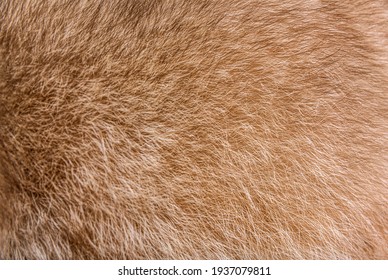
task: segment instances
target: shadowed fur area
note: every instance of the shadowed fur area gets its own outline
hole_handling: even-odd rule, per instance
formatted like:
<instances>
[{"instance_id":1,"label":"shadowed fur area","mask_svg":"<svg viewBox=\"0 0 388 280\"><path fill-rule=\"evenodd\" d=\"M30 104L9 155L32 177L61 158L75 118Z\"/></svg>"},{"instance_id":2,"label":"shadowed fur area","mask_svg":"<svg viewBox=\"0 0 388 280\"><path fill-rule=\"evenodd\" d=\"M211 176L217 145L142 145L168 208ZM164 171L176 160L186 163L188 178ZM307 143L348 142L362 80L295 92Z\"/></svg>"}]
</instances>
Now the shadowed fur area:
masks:
<instances>
[{"instance_id":1,"label":"shadowed fur area","mask_svg":"<svg viewBox=\"0 0 388 280\"><path fill-rule=\"evenodd\" d=\"M388 259L388 1L340 0L281 1L277 0L204 0L194 1L172 0L93 0L36 0L26 1L0 0L0 259Z\"/></svg>"}]
</instances>

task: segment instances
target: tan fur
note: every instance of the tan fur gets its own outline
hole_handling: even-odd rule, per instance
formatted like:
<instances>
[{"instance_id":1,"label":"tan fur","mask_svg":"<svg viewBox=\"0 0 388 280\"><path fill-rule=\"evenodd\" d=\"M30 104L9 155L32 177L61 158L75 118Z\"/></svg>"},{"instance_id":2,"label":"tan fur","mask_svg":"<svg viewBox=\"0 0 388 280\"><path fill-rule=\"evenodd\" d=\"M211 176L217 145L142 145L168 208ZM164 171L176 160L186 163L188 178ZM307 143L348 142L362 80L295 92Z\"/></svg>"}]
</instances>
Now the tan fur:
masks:
<instances>
[{"instance_id":1,"label":"tan fur","mask_svg":"<svg viewBox=\"0 0 388 280\"><path fill-rule=\"evenodd\" d=\"M264 0L190 1L171 0L49 1L38 0L26 1L2 0L0 4L0 258L7 259L228 259L388 259L388 253L388 54L387 1Z\"/></svg>"}]
</instances>

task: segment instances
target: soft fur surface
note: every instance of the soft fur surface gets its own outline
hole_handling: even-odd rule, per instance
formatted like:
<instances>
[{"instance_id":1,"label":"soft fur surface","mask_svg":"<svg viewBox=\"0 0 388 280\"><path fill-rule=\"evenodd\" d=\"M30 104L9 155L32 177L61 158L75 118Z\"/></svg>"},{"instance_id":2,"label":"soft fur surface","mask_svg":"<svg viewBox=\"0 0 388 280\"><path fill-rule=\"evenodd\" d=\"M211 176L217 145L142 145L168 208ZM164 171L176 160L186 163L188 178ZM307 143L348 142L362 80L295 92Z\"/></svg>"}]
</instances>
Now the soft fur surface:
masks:
<instances>
[{"instance_id":1,"label":"soft fur surface","mask_svg":"<svg viewBox=\"0 0 388 280\"><path fill-rule=\"evenodd\" d=\"M388 30L387 1L254 0L196 1L166 0L24 1L0 0L0 259L332 259L388 259Z\"/></svg>"}]
</instances>

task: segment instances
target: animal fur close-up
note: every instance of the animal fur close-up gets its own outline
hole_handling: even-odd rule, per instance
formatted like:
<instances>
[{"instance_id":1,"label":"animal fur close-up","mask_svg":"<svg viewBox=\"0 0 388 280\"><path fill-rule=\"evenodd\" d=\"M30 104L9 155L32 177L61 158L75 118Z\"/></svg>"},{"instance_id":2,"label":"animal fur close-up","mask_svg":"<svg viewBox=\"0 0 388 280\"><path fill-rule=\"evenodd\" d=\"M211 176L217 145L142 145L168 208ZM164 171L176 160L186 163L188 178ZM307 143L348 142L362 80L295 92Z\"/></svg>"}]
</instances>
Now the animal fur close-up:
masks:
<instances>
[{"instance_id":1,"label":"animal fur close-up","mask_svg":"<svg viewBox=\"0 0 388 280\"><path fill-rule=\"evenodd\" d=\"M0 0L0 259L388 259L388 3L384 0L262 0L108 0L32 0L26 1Z\"/></svg>"}]
</instances>

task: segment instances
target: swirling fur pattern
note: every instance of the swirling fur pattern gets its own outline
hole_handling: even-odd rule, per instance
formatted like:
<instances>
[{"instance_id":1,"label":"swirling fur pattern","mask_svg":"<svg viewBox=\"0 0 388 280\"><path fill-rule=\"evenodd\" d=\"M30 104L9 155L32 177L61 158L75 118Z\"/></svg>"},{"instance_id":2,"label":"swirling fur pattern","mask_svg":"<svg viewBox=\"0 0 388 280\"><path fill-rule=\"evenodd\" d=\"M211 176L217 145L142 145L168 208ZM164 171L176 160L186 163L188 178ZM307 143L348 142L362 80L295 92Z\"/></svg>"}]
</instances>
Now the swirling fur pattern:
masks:
<instances>
[{"instance_id":1,"label":"swirling fur pattern","mask_svg":"<svg viewBox=\"0 0 388 280\"><path fill-rule=\"evenodd\" d=\"M36 0L24 1L0 0L0 259L388 259L388 1L336 0L287 1L221 0L184 1L180 0L93 0Z\"/></svg>"}]
</instances>

